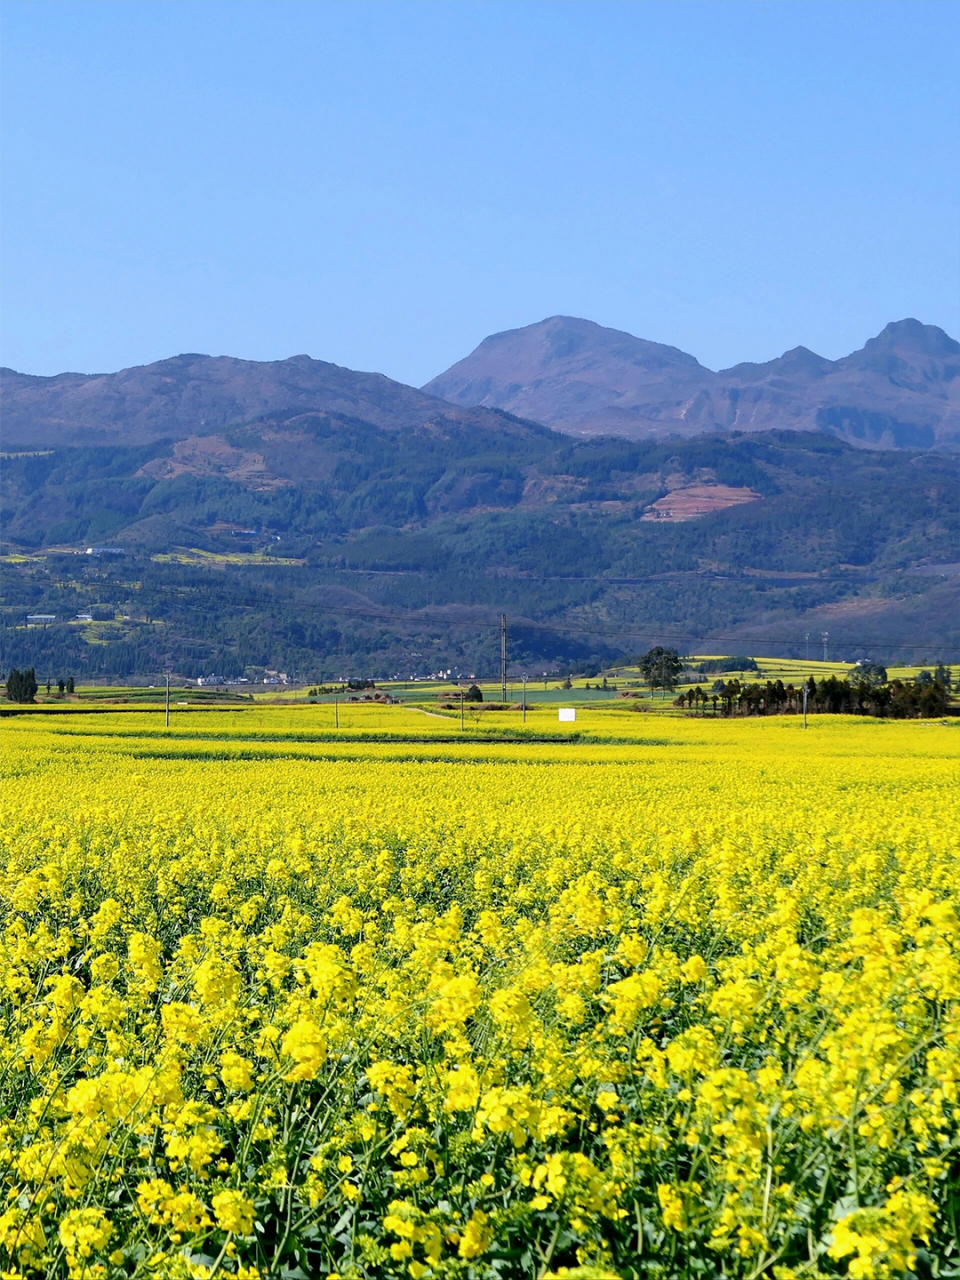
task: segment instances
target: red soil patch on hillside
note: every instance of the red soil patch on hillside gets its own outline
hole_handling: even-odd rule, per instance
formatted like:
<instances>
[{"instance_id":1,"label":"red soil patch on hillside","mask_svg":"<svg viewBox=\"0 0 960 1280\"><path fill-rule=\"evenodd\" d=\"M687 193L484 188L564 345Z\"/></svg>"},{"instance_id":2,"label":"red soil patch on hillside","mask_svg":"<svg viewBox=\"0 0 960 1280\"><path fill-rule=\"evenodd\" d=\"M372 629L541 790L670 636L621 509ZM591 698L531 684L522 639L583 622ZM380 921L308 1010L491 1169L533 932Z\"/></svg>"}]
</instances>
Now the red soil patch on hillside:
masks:
<instances>
[{"instance_id":1,"label":"red soil patch on hillside","mask_svg":"<svg viewBox=\"0 0 960 1280\"><path fill-rule=\"evenodd\" d=\"M759 500L761 496L750 488L729 486L718 484L696 484L671 491L648 507L641 518L645 521L681 522L699 518L717 511Z\"/></svg>"}]
</instances>

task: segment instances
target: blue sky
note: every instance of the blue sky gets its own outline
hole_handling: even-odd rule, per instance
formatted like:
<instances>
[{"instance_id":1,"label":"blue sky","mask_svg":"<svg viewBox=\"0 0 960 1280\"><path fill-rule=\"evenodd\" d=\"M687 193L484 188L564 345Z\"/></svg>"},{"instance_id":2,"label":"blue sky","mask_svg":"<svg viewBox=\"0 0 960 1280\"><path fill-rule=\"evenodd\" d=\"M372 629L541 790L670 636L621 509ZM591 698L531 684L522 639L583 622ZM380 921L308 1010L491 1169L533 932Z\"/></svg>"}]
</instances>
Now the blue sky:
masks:
<instances>
[{"instance_id":1,"label":"blue sky","mask_svg":"<svg viewBox=\"0 0 960 1280\"><path fill-rule=\"evenodd\" d=\"M564 312L687 349L710 367L770 358L799 343L834 359L907 314L958 332L958 92L955 0L564 1L276 0L6 0L2 7L3 115L2 361L30 373L109 371L190 350L270 360L301 353L420 384L471 350L486 334Z\"/></svg>"}]
</instances>

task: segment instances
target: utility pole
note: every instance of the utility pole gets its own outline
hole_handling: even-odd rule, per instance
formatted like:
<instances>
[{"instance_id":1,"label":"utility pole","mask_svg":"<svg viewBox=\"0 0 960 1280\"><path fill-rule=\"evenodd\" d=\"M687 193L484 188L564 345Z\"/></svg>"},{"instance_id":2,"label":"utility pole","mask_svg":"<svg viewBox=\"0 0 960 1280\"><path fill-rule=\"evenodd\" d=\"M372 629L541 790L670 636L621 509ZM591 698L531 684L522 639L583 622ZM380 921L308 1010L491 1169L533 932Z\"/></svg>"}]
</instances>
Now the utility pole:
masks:
<instances>
[{"instance_id":1,"label":"utility pole","mask_svg":"<svg viewBox=\"0 0 960 1280\"><path fill-rule=\"evenodd\" d=\"M165 673L165 727L169 729L170 721L170 678L169 673Z\"/></svg>"},{"instance_id":2,"label":"utility pole","mask_svg":"<svg viewBox=\"0 0 960 1280\"><path fill-rule=\"evenodd\" d=\"M803 689L803 728L807 729L807 715L808 689L806 682L804 682Z\"/></svg>"},{"instance_id":3,"label":"utility pole","mask_svg":"<svg viewBox=\"0 0 960 1280\"><path fill-rule=\"evenodd\" d=\"M805 634L805 661L809 662L809 636L810 634L808 630Z\"/></svg>"},{"instance_id":4,"label":"utility pole","mask_svg":"<svg viewBox=\"0 0 960 1280\"><path fill-rule=\"evenodd\" d=\"M462 733L464 730L464 691L461 687L460 692L460 727Z\"/></svg>"},{"instance_id":5,"label":"utility pole","mask_svg":"<svg viewBox=\"0 0 960 1280\"><path fill-rule=\"evenodd\" d=\"M821 632L821 637L823 645L823 661L825 664L828 660L828 640L829 632L825 630Z\"/></svg>"},{"instance_id":6,"label":"utility pole","mask_svg":"<svg viewBox=\"0 0 960 1280\"><path fill-rule=\"evenodd\" d=\"M527 677L525 673L522 678L523 687L522 708L522 723L525 724L526 714L526 695Z\"/></svg>"},{"instance_id":7,"label":"utility pole","mask_svg":"<svg viewBox=\"0 0 960 1280\"><path fill-rule=\"evenodd\" d=\"M501 613L501 700L505 705L507 701L507 622L506 613Z\"/></svg>"}]
</instances>

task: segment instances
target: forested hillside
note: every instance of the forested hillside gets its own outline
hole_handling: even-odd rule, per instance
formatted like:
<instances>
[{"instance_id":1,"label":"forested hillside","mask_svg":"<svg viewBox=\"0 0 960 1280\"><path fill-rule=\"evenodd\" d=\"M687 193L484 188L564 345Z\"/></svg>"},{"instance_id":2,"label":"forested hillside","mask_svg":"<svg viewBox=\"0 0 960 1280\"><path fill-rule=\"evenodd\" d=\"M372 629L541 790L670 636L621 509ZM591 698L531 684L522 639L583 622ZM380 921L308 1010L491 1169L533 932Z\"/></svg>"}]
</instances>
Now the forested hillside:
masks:
<instances>
[{"instance_id":1,"label":"forested hillside","mask_svg":"<svg viewBox=\"0 0 960 1280\"><path fill-rule=\"evenodd\" d=\"M136 444L9 450L3 461L4 569L2 665L36 666L40 675L153 675L168 665L181 674L259 675L267 667L309 679L494 669L499 651L498 614L508 612L512 670L564 669L610 659L661 638L709 651L711 641L797 655L826 628L837 656L932 659L956 652L957 491L954 460L939 454L859 450L817 433L769 433L678 441L574 440L500 413L484 422L445 419L397 431L342 414L275 414L212 434ZM122 549L123 555L86 555L87 546ZM27 614L55 615L55 622L27 624Z\"/></svg>"}]
</instances>

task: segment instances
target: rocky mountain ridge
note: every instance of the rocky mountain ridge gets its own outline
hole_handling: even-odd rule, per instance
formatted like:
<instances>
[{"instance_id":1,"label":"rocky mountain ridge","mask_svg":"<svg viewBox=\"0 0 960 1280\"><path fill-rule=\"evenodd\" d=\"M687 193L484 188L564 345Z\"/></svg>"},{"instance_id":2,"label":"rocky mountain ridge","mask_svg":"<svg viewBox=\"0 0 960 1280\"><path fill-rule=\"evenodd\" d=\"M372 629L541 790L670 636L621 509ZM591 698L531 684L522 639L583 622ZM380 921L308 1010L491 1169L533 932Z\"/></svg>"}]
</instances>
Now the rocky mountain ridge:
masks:
<instances>
[{"instance_id":1,"label":"rocky mountain ridge","mask_svg":"<svg viewBox=\"0 0 960 1280\"><path fill-rule=\"evenodd\" d=\"M500 410L456 406L376 373L359 372L301 354L282 361L263 362L190 353L109 374L66 373L49 377L27 375L8 369L0 369L5 447L136 446L158 441L214 436L223 430L280 414L322 412L346 421L357 420L382 430L406 431L413 428L501 430L508 417Z\"/></svg>"},{"instance_id":2,"label":"rocky mountain ridge","mask_svg":"<svg viewBox=\"0 0 960 1280\"><path fill-rule=\"evenodd\" d=\"M558 316L486 338L475 351L419 390L375 373L359 372L304 355L264 362L189 353L111 374L36 376L0 369L5 449L119 445L127 447L207 436L280 415L320 413L390 431L528 431L546 428L576 436L608 435L637 440L778 429L823 431L862 448L960 449L960 345L939 328L908 319L890 325L858 351L832 362L800 346L767 363L743 363L716 373L678 349L575 318Z\"/></svg>"},{"instance_id":3,"label":"rocky mountain ridge","mask_svg":"<svg viewBox=\"0 0 960 1280\"><path fill-rule=\"evenodd\" d=\"M960 449L960 345L939 328L908 319L889 324L858 351L833 362L801 346L765 363L743 363L715 373L686 352L573 317L553 316L539 323L487 337L471 354L426 384L422 390L458 405L499 408L573 435L613 435L633 439L688 437L720 431L820 430L863 448Z\"/></svg>"}]
</instances>

